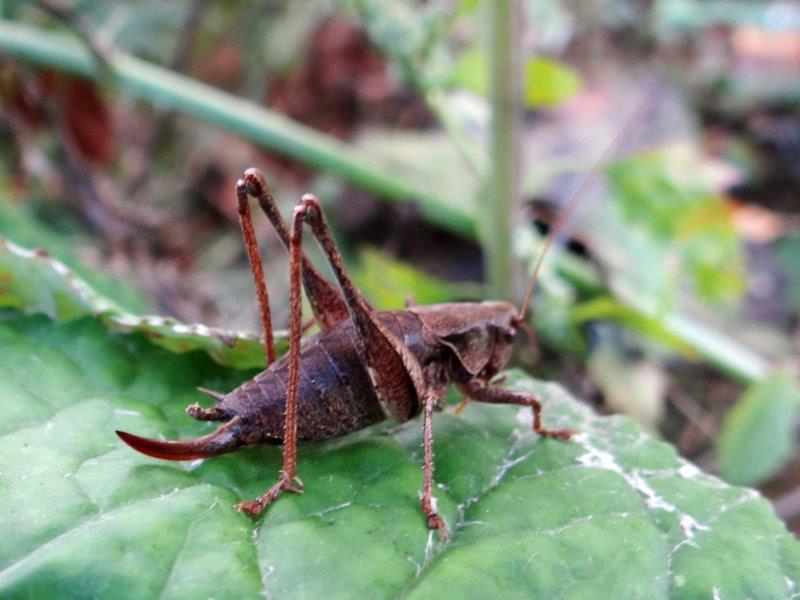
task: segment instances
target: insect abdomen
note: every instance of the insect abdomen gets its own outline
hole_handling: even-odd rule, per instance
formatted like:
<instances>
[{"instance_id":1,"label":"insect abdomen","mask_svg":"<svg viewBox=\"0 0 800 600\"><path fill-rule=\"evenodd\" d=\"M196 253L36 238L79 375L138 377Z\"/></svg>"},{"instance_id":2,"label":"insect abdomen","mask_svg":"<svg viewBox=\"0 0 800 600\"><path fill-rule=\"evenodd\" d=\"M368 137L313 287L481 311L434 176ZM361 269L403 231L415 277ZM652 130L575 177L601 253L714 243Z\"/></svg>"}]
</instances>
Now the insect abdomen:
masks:
<instances>
[{"instance_id":1,"label":"insect abdomen","mask_svg":"<svg viewBox=\"0 0 800 600\"><path fill-rule=\"evenodd\" d=\"M353 338L356 334L351 321L345 321L305 341L301 347L300 378L298 393L298 441L302 443L315 442L341 436L381 421L386 418L373 389L367 372L358 356ZM219 407L230 416L240 415L247 424L249 443L283 443L285 396L288 383L288 359L281 358L269 368L227 395ZM254 439L260 432L260 439Z\"/></svg>"}]
</instances>

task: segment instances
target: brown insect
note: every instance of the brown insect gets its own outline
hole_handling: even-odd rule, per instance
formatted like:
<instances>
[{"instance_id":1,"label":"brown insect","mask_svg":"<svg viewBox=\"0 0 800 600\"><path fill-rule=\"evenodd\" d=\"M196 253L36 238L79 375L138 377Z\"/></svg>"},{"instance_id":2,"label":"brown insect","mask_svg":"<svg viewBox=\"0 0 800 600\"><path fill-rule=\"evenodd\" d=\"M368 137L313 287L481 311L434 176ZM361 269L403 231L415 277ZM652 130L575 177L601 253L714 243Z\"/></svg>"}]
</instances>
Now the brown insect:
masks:
<instances>
[{"instance_id":1,"label":"brown insect","mask_svg":"<svg viewBox=\"0 0 800 600\"><path fill-rule=\"evenodd\" d=\"M277 482L260 497L235 506L256 517L284 491L302 493L303 487L296 470L297 445L339 437L387 419L402 423L423 414L424 471L421 506L429 527L446 536L445 522L436 512L432 490L434 466L432 416L448 385L453 384L467 397L479 402L530 406L533 410L533 429L542 436L567 440L572 432L543 428L540 403L535 396L490 385L493 378L508 362L516 334L525 324L524 319L540 263L558 231L599 166L599 162L572 200L548 238L530 282L521 309L502 301L412 306L396 311L375 311L350 280L316 197L304 194L294 212L290 231L283 220L261 173L254 169L247 170L237 185L238 211L261 310L268 368L226 395L202 389L217 401L211 409L191 404L186 413L198 420L224 422L215 432L200 438L183 441L160 441L118 431L119 438L146 455L169 460L201 459L259 443L284 444L283 467ZM288 354L276 360L268 299L247 196L254 196L290 253L290 337ZM322 276L304 255L300 241L306 223L320 244L334 273L338 287ZM306 293L321 331L302 341L301 284Z\"/></svg>"}]
</instances>

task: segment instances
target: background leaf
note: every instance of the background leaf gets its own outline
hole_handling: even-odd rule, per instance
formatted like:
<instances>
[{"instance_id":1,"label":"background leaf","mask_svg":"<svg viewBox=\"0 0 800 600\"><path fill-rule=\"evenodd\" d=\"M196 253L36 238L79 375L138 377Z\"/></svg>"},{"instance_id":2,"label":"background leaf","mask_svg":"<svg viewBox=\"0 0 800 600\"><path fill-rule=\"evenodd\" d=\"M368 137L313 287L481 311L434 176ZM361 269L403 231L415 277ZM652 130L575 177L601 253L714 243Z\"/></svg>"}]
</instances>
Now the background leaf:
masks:
<instances>
[{"instance_id":1,"label":"background leaf","mask_svg":"<svg viewBox=\"0 0 800 600\"><path fill-rule=\"evenodd\" d=\"M530 413L510 407L470 404L459 418L449 409L435 417L438 505L452 529L451 541L443 546L427 531L418 507L421 451L419 422L400 427L383 426L334 442L301 448L299 469L307 493L282 498L256 523L230 508L240 498L250 498L270 484L280 464L280 449L261 446L198 463L165 463L136 454L116 439L114 428L169 438L196 435L209 429L183 415L183 406L198 400L197 384L226 391L251 374L222 367L202 353L171 354L141 336L108 332L98 320L88 317L59 325L46 318L5 311L0 322L0 405L4 413L0 443L0 595L7 597L222 597L348 597L541 595L592 598L710 597L743 597L780 598L792 594L800 580L800 548L756 492L727 485L677 457L673 448L646 435L625 417L600 418L556 387L513 374L510 385L541 394L548 426L574 428L582 432L569 442L540 439L530 431Z\"/></svg>"},{"instance_id":2,"label":"background leaf","mask_svg":"<svg viewBox=\"0 0 800 600\"><path fill-rule=\"evenodd\" d=\"M525 61L523 77L523 104L528 108L542 108L551 107L567 99L581 89L581 80L577 73L562 63L548 58L536 58ZM450 73L449 80L451 85L464 88L484 96L488 91L488 63L486 54L477 48L470 48L462 53Z\"/></svg>"},{"instance_id":3,"label":"background leaf","mask_svg":"<svg viewBox=\"0 0 800 600\"><path fill-rule=\"evenodd\" d=\"M409 298L422 305L448 302L457 296L457 286L443 282L406 263L391 259L374 250L365 249L360 252L358 265L353 274L354 280L362 292L373 301L376 307L386 310L403 309Z\"/></svg>"},{"instance_id":4,"label":"background leaf","mask_svg":"<svg viewBox=\"0 0 800 600\"><path fill-rule=\"evenodd\" d=\"M738 483L755 483L763 480L776 472L792 454L795 443L794 433L798 423L798 410L800 406L800 389L795 379L784 373L777 373L750 387L738 403L728 414L723 422L719 443L719 451L721 471L726 480Z\"/></svg>"},{"instance_id":5,"label":"background leaf","mask_svg":"<svg viewBox=\"0 0 800 600\"><path fill-rule=\"evenodd\" d=\"M683 270L688 273L700 297L709 300L729 299L742 291L743 287L740 241L731 221L729 208L712 191L710 184L699 179L693 163L698 158L678 147L667 150L643 154L617 162L607 169L610 194L617 199L627 226L626 239L627 246L638 237L637 258L646 251L653 263L641 265L639 276L644 280L651 279L656 287L667 293L674 291L676 274ZM637 260L630 270L635 272Z\"/></svg>"},{"instance_id":6,"label":"background leaf","mask_svg":"<svg viewBox=\"0 0 800 600\"><path fill-rule=\"evenodd\" d=\"M581 79L576 72L560 62L547 58L536 58L525 62L523 97L524 105L530 108L538 108L551 107L565 100L581 89Z\"/></svg>"},{"instance_id":7,"label":"background leaf","mask_svg":"<svg viewBox=\"0 0 800 600\"><path fill-rule=\"evenodd\" d=\"M79 258L79 250L91 246L91 241L85 234L85 230L78 224L62 215L59 223L48 223L38 214L36 198L26 198L24 202L14 202L7 190L1 190L0 195L0 235L15 243L27 248L46 247L48 253L59 260L101 294L126 310L137 313L144 313L152 310L151 301L132 284L104 273L99 268L90 268Z\"/></svg>"},{"instance_id":8,"label":"background leaf","mask_svg":"<svg viewBox=\"0 0 800 600\"><path fill-rule=\"evenodd\" d=\"M800 307L800 236L795 235L793 236L788 236L776 242L776 249L777 255L782 264L789 274L788 290L787 291L791 304L796 307Z\"/></svg>"}]
</instances>

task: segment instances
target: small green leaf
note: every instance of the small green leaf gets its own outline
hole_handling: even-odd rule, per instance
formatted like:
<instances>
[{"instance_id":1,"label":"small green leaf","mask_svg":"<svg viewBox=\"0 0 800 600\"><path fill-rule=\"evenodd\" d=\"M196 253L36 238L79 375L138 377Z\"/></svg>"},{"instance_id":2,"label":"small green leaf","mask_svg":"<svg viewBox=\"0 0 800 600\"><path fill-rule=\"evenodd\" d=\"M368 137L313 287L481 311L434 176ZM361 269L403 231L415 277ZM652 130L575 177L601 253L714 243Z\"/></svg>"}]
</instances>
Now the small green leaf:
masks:
<instances>
[{"instance_id":1,"label":"small green leaf","mask_svg":"<svg viewBox=\"0 0 800 600\"><path fill-rule=\"evenodd\" d=\"M457 10L458 14L467 14L473 12L481 6L481 0L459 0Z\"/></svg>"},{"instance_id":2,"label":"small green leaf","mask_svg":"<svg viewBox=\"0 0 800 600\"><path fill-rule=\"evenodd\" d=\"M523 103L530 108L541 108L554 106L581 90L581 80L576 72L555 60L546 58L536 58L526 62L523 83Z\"/></svg>"},{"instance_id":3,"label":"small green leaf","mask_svg":"<svg viewBox=\"0 0 800 600\"><path fill-rule=\"evenodd\" d=\"M523 83L523 102L527 108L544 108L558 104L579 91L581 87L581 81L577 73L555 60L547 58L536 58L526 61L524 68ZM488 64L485 52L473 46L462 53L450 74L449 83L454 86L464 88L484 96L488 90Z\"/></svg>"},{"instance_id":4,"label":"small green leaf","mask_svg":"<svg viewBox=\"0 0 800 600\"><path fill-rule=\"evenodd\" d=\"M488 90L488 65L485 53L477 47L471 47L464 51L459 57L450 74L449 83L453 86L466 89L481 95L485 95Z\"/></svg>"},{"instance_id":5,"label":"small green leaf","mask_svg":"<svg viewBox=\"0 0 800 600\"><path fill-rule=\"evenodd\" d=\"M0 490L0 597L182 598L209 597L343 598L452 597L706 598L783 598L795 594L800 576L800 547L756 491L730 486L679 458L673 448L645 434L625 417L598 417L558 387L510 372L508 385L541 397L547 427L571 427L580 432L567 442L539 438L530 429L530 411L516 407L471 403L459 417L449 407L434 417L437 493L440 510L452 530L448 543L441 543L428 531L418 506L422 481L419 421L398 427L387 424L339 440L300 448L298 468L306 493L281 497L259 521L231 510L232 503L260 494L273 482L281 461L279 447L256 447L197 463L171 463L140 456L117 440L114 429L167 438L187 438L209 431L210 425L192 421L182 412L185 405L202 399L194 388L199 385L226 392L250 375L221 366L201 352L174 354L151 344L142 334L120 335L90 316L62 324L10 310L0 314Z\"/></svg>"},{"instance_id":6,"label":"small green leaf","mask_svg":"<svg viewBox=\"0 0 800 600\"><path fill-rule=\"evenodd\" d=\"M753 484L761 481L778 471L793 453L794 436L798 423L798 410L800 406L800 390L796 380L787 374L778 373L750 387L734 408L728 414L723 424L719 441L719 455L722 474L729 482Z\"/></svg>"}]
</instances>

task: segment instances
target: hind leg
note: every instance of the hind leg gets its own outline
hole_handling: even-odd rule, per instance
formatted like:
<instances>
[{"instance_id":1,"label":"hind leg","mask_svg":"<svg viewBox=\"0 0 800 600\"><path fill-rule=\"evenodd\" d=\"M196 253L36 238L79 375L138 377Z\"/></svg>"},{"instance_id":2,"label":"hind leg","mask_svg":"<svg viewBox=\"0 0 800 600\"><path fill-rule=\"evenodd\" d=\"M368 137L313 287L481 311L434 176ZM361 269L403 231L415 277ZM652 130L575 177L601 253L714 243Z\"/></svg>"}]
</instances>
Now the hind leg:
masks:
<instances>
[{"instance_id":1,"label":"hind leg","mask_svg":"<svg viewBox=\"0 0 800 600\"><path fill-rule=\"evenodd\" d=\"M278 480L268 491L252 501L246 501L235 506L236 510L242 510L255 517L262 513L283 491L302 493L303 485L296 473L297 453L297 412L300 359L300 347L302 332L301 277L301 238L304 213L295 210L290 241L290 330L289 353L289 371L286 398L284 438L283 467Z\"/></svg>"},{"instance_id":2,"label":"hind leg","mask_svg":"<svg viewBox=\"0 0 800 600\"><path fill-rule=\"evenodd\" d=\"M241 227L247 251L249 263L256 287L261 316L266 363L268 365L275 361L276 355L268 295L263 272L263 266L255 235L250 209L247 197L245 180L240 179L237 183L237 201Z\"/></svg>"},{"instance_id":3,"label":"hind leg","mask_svg":"<svg viewBox=\"0 0 800 600\"><path fill-rule=\"evenodd\" d=\"M316 319L322 329L326 329L336 323L349 317L346 303L334 284L325 279L301 251L302 282ZM260 207L271 223L286 248L291 249L290 233L280 213L262 173L256 169L250 168L245 171L242 181L246 193L255 197Z\"/></svg>"}]
</instances>

